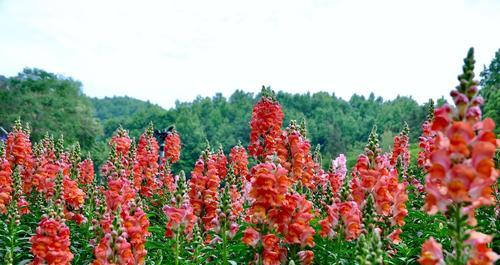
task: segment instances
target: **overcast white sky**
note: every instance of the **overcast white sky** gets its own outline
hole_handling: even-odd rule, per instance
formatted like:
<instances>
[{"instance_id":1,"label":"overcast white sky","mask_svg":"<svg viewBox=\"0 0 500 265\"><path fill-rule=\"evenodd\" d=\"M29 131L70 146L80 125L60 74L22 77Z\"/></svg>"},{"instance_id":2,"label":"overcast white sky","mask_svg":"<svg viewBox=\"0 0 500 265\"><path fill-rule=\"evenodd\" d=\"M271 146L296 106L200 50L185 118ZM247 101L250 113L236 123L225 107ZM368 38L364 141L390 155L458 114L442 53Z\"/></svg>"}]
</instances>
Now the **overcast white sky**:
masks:
<instances>
[{"instance_id":1,"label":"overcast white sky","mask_svg":"<svg viewBox=\"0 0 500 265\"><path fill-rule=\"evenodd\" d=\"M169 107L174 105L175 100L190 101L198 95L212 96L218 91L227 96L237 89L258 93L262 84L270 85L275 89L295 93L327 91L348 100L353 93L368 95L370 91L389 100L399 95L410 95L420 102L446 95L454 87L467 49L474 45L478 62L477 75L483 64L489 64L500 44L500 0L482 0L354 1L319 0L311 1L236 0L120 1L56 1L0 0L0 74L9 76L14 75L25 67L36 67L82 80L84 92L88 95L100 97L118 95L127 95Z\"/></svg>"}]
</instances>

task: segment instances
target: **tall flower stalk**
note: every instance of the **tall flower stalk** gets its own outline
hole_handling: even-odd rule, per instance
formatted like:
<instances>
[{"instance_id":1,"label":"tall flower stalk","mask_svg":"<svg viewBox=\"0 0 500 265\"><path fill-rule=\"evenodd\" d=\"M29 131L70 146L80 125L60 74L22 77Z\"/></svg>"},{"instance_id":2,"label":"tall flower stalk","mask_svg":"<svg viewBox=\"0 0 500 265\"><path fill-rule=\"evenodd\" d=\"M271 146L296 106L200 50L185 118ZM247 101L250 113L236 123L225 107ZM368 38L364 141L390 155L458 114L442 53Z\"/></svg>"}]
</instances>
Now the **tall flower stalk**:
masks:
<instances>
[{"instance_id":1,"label":"tall flower stalk","mask_svg":"<svg viewBox=\"0 0 500 265\"><path fill-rule=\"evenodd\" d=\"M459 84L450 94L455 104L454 108L448 105L435 109L432 130L436 133L435 147L430 156L430 167L427 173L425 187L427 192L425 208L430 215L439 212L446 214L448 221L451 243L453 250L446 258L446 263L455 265L472 264L478 264L479 258L483 264L493 264L498 257L487 246L487 236L470 229L478 224L474 216L477 208L486 205L491 205L495 202L492 187L498 176L498 172L494 167L493 159L495 152L497 140L493 131L496 124L489 118L483 120L480 107L485 101L478 95L477 81L474 80L474 55L472 47L464 60L463 73L458 76ZM488 260L478 254L474 244L481 238L481 246L480 251L490 253ZM422 250L421 264L430 259L430 253ZM431 240L423 246L436 245ZM437 251L434 256L443 256Z\"/></svg>"}]
</instances>

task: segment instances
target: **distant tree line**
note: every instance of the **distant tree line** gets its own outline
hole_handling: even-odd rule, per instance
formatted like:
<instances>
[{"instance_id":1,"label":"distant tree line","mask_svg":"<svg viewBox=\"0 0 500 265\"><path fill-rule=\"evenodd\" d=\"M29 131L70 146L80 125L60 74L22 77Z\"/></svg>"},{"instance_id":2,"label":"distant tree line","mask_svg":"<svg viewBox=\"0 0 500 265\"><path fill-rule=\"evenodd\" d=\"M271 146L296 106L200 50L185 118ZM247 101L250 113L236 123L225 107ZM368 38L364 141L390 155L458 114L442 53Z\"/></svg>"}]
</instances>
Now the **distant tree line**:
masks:
<instances>
[{"instance_id":1,"label":"distant tree line","mask_svg":"<svg viewBox=\"0 0 500 265\"><path fill-rule=\"evenodd\" d=\"M8 130L17 118L32 125L32 138L36 141L44 137L48 131L57 139L62 133L67 143L79 142L83 150L90 153L98 164L107 157L107 140L120 125L130 131L131 136L138 137L152 121L158 130L174 125L181 135L183 144L181 159L178 167L189 171L208 141L214 149L221 146L226 153L240 141L246 147L249 139L249 123L253 106L261 95L237 90L227 98L219 93L212 97L199 97L191 102L176 102L176 106L168 110L151 103L128 97L90 98L82 93L81 83L70 78L53 74L39 69L25 69L15 77L0 76L0 126ZM411 141L415 144L421 132L420 127L426 116L427 104L419 105L413 98L399 96L392 100L385 100L372 93L367 97L354 95L347 101L327 92L292 94L280 91L276 94L285 114L284 127L291 120L306 122L307 134L312 143L312 148L319 144L325 162L340 153L347 153L352 159L361 151L373 126L377 126L381 139L381 146L388 151L391 146L393 136L401 131L404 121L409 124ZM481 93L487 100L483 113L499 123L500 95L500 49L490 65L481 72ZM440 99L437 104L442 104L444 99Z\"/></svg>"}]
</instances>

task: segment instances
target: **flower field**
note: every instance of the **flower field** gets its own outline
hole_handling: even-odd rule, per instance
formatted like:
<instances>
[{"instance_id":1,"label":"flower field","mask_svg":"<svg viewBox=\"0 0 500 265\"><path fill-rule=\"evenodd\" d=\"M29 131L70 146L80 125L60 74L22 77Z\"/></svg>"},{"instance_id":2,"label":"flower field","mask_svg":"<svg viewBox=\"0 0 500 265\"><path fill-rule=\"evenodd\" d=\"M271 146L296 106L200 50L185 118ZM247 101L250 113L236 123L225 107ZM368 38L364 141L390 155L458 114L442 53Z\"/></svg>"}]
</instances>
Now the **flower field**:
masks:
<instances>
[{"instance_id":1,"label":"flower field","mask_svg":"<svg viewBox=\"0 0 500 265\"><path fill-rule=\"evenodd\" d=\"M126 129L118 128L109 142L110 152L105 163L97 167L89 156L81 153L79 145L64 146L64 139L55 139L48 134L41 142L31 143L30 127L17 120L0 149L0 257L2 264L264 264L466 264L470 265L493 264L498 260L500 213L498 183L498 150L500 141L494 133L495 125L491 119L482 117L481 108L485 101L478 94L478 85L474 78L474 57L471 49L464 61L463 72L459 77L459 84L450 94L454 104L430 108L427 119L422 125L418 153L410 153L409 129L402 120L400 135L395 135L392 150L381 150L376 127L368 136L365 149L360 151L354 167L347 169L345 156L340 154L332 160L328 169L322 168L321 150L310 145L305 122L290 121L285 124L283 110L270 87L262 89L262 98L255 104L250 122L250 145L235 145L227 155L221 147L214 148L208 143L189 173L174 171L175 165L182 156L182 136L174 129L164 132L158 138L152 123L137 140L130 138Z\"/></svg>"}]
</instances>

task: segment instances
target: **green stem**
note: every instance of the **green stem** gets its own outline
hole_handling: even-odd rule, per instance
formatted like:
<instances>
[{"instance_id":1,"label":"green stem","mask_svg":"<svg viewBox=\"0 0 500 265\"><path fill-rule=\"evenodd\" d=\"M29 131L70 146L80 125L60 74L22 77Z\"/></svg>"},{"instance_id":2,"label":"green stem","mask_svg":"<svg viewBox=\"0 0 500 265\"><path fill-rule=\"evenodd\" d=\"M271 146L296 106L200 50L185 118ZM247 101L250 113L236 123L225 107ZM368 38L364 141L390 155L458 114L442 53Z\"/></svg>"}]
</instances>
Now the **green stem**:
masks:
<instances>
[{"instance_id":1,"label":"green stem","mask_svg":"<svg viewBox=\"0 0 500 265\"><path fill-rule=\"evenodd\" d=\"M225 220L224 223L221 228L222 236L222 250L223 264L229 264L228 261L227 244L227 240L226 227L227 223Z\"/></svg>"},{"instance_id":2,"label":"green stem","mask_svg":"<svg viewBox=\"0 0 500 265\"><path fill-rule=\"evenodd\" d=\"M455 257L456 261L455 259L457 265L461 265L465 264L463 261L463 246L462 242L463 238L463 232L461 210L461 203L459 203L456 208L455 215L455 230L456 228L455 235L455 243L454 241L456 255Z\"/></svg>"},{"instance_id":3,"label":"green stem","mask_svg":"<svg viewBox=\"0 0 500 265\"><path fill-rule=\"evenodd\" d=\"M9 232L9 240L10 246L5 258L6 264L11 265L15 264L14 263L14 259L15 239L15 227L13 219L12 218L9 222L8 226Z\"/></svg>"},{"instance_id":4,"label":"green stem","mask_svg":"<svg viewBox=\"0 0 500 265\"><path fill-rule=\"evenodd\" d=\"M178 265L179 263L179 243L180 245L179 234L181 232L177 232L175 235L175 246L174 251L175 265Z\"/></svg>"}]
</instances>

